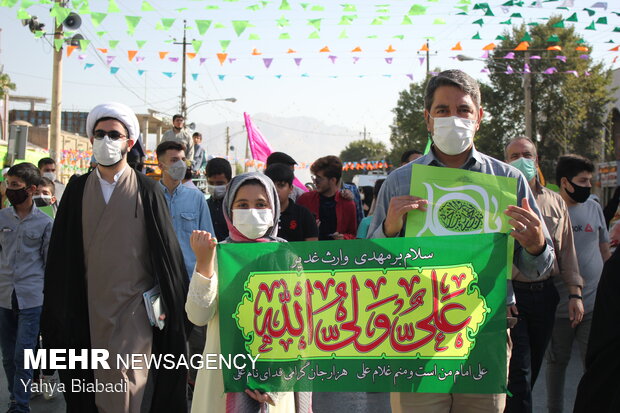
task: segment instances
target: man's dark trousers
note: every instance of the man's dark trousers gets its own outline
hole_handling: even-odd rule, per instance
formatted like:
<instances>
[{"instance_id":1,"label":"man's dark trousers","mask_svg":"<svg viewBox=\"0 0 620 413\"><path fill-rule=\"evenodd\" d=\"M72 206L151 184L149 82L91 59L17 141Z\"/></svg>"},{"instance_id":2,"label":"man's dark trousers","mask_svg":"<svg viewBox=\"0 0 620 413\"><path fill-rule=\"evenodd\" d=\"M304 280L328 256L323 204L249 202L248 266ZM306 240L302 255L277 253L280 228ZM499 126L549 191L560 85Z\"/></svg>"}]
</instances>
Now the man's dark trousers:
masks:
<instances>
[{"instance_id":1,"label":"man's dark trousers","mask_svg":"<svg viewBox=\"0 0 620 413\"><path fill-rule=\"evenodd\" d=\"M510 331L513 347L509 370L508 390L513 395L507 398L505 413L532 413L532 390L540 370L546 348L551 338L559 296L551 278L544 281L530 283L513 281L513 285L518 313L518 322Z\"/></svg>"}]
</instances>

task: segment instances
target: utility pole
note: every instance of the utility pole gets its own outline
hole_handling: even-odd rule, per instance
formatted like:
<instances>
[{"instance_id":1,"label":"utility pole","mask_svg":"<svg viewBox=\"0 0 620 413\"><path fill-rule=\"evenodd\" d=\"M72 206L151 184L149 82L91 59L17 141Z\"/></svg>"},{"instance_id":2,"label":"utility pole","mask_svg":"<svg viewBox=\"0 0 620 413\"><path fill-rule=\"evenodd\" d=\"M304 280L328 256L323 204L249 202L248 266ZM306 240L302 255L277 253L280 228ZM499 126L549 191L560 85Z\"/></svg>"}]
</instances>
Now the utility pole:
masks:
<instances>
[{"instance_id":1,"label":"utility pole","mask_svg":"<svg viewBox=\"0 0 620 413\"><path fill-rule=\"evenodd\" d=\"M225 152L226 154L227 159L229 155L230 141L230 127L227 126L226 129L226 150Z\"/></svg>"},{"instance_id":2,"label":"utility pole","mask_svg":"<svg viewBox=\"0 0 620 413\"><path fill-rule=\"evenodd\" d=\"M429 43L429 39L426 39L426 76L427 74L427 77L430 72L430 54Z\"/></svg>"},{"instance_id":3,"label":"utility pole","mask_svg":"<svg viewBox=\"0 0 620 413\"><path fill-rule=\"evenodd\" d=\"M531 74L529 71L523 74L524 101L524 110L525 132L526 137L534 140L533 134L532 115L532 108L531 85ZM529 64L530 54L527 50L524 54L526 64Z\"/></svg>"},{"instance_id":4,"label":"utility pole","mask_svg":"<svg viewBox=\"0 0 620 413\"><path fill-rule=\"evenodd\" d=\"M53 67L52 90L51 102L50 125L50 157L55 160L57 165L60 165L60 156L62 149L61 124L62 106L62 60L63 46L57 49L55 44L57 39L63 39L63 21L55 20L55 24L53 48ZM57 4L61 5L61 0L55 0Z\"/></svg>"},{"instance_id":5,"label":"utility pole","mask_svg":"<svg viewBox=\"0 0 620 413\"><path fill-rule=\"evenodd\" d=\"M363 135L363 140L367 140L367 137L368 135L366 126L364 126L363 132L360 133L360 135Z\"/></svg>"},{"instance_id":6,"label":"utility pole","mask_svg":"<svg viewBox=\"0 0 620 413\"><path fill-rule=\"evenodd\" d=\"M183 41L180 43L175 41L173 44L182 44L182 79L181 102L181 113L184 118L186 118L187 112L186 89L186 57L187 59L186 51L186 47L188 44L186 41L186 32L187 28L186 19L183 22Z\"/></svg>"}]
</instances>

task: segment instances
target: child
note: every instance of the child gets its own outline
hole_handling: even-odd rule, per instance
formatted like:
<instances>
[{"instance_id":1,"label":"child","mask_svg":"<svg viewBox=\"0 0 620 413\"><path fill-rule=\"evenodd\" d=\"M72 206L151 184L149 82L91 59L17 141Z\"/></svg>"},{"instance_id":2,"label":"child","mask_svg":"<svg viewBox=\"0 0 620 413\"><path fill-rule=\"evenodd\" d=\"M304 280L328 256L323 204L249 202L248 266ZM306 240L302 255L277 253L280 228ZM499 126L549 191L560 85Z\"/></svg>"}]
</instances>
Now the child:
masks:
<instances>
[{"instance_id":1,"label":"child","mask_svg":"<svg viewBox=\"0 0 620 413\"><path fill-rule=\"evenodd\" d=\"M32 383L33 370L24 368L24 350L36 348L39 331L39 322L42 308L44 271L53 220L34 206L33 197L41 178L39 170L29 162L12 166L7 173L7 184L6 195L13 207L0 210L0 345L2 349L3 364L7 378L10 397L10 406L8 412L29 411L30 387L21 383Z\"/></svg>"},{"instance_id":2,"label":"child","mask_svg":"<svg viewBox=\"0 0 620 413\"><path fill-rule=\"evenodd\" d=\"M272 180L276 187L281 209L278 232L279 236L285 239L289 242L298 241L318 241L318 230L316 221L310 212L304 207L296 204L292 198L294 174L288 165L278 163L273 163L263 173Z\"/></svg>"},{"instance_id":3,"label":"child","mask_svg":"<svg viewBox=\"0 0 620 413\"><path fill-rule=\"evenodd\" d=\"M38 185L33 198L36 206L40 208L47 206L51 206L53 209L53 213L55 217L57 209L57 200L55 196L55 185L53 181L46 177L42 177Z\"/></svg>"},{"instance_id":4,"label":"child","mask_svg":"<svg viewBox=\"0 0 620 413\"><path fill-rule=\"evenodd\" d=\"M286 242L276 236L280 209L277 192L270 179L259 173L255 172L238 175L229 184L223 202L224 215L229 228L229 237L223 242ZM299 402L296 408L295 398L293 392L263 394L256 390L247 390L243 393L224 393L223 378L220 370L211 370L201 369L198 373L192 406L192 412L202 412L207 411L233 413L252 413L263 411L268 403L274 407L269 407L269 412L311 412L311 394L298 392ZM208 324L208 331L204 354L221 353L220 344L219 317L217 309L217 268L215 264L216 247L217 241L211 234L203 231L194 231L189 242L197 258L196 265L190 285L186 307L189 320L199 326Z\"/></svg>"}]
</instances>

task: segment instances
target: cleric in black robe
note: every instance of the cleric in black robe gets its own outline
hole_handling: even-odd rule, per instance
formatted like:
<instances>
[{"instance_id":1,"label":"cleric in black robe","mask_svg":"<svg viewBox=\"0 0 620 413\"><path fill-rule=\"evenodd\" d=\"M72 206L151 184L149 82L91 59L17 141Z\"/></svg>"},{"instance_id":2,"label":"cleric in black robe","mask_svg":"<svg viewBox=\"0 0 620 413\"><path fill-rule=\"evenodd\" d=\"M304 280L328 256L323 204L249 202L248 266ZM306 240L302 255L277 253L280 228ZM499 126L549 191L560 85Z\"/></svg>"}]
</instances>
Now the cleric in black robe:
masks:
<instances>
[{"instance_id":1,"label":"cleric in black robe","mask_svg":"<svg viewBox=\"0 0 620 413\"><path fill-rule=\"evenodd\" d=\"M574 413L620 413L620 319L618 315L618 295L620 291L620 246L605 264L598 286L592 322L586 355L586 370L580 382L575 402Z\"/></svg>"},{"instance_id":2,"label":"cleric in black robe","mask_svg":"<svg viewBox=\"0 0 620 413\"><path fill-rule=\"evenodd\" d=\"M99 166L93 171L76 179L68 185L57 212L50 242L45 276L43 309L41 327L45 347L53 349L79 349L104 348L110 351L109 369L59 369L60 378L65 387L65 399L69 413L187 412L186 390L187 369L118 370L115 355L138 353L156 356L172 354L175 361L186 356L186 319L184 308L188 285L188 279L182 255L163 194L157 183L126 165L127 152L139 133L139 126L134 113L126 105L111 103L97 106L89 114L87 129ZM158 284L165 308L165 326L162 331L149 323L141 294ZM119 395L110 393L72 392L72 383L76 380L83 384L109 380L116 377L128 383L130 391Z\"/></svg>"}]
</instances>

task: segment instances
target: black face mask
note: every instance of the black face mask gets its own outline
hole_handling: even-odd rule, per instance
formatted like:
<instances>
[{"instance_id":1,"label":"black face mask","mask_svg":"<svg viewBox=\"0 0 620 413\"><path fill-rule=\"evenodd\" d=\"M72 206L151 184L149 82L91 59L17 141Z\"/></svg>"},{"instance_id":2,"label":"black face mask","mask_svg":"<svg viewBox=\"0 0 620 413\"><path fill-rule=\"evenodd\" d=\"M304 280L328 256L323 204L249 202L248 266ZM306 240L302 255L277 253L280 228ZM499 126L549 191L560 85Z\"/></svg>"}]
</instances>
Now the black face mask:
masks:
<instances>
[{"instance_id":1,"label":"black face mask","mask_svg":"<svg viewBox=\"0 0 620 413\"><path fill-rule=\"evenodd\" d=\"M591 187L580 186L575 184L571 181L568 182L573 186L574 192L570 192L566 189L567 194L577 203L584 203L589 197L591 193Z\"/></svg>"},{"instance_id":2,"label":"black face mask","mask_svg":"<svg viewBox=\"0 0 620 413\"><path fill-rule=\"evenodd\" d=\"M28 199L28 193L25 187L18 189L6 189L6 195L11 205L16 206L21 204Z\"/></svg>"}]
</instances>

